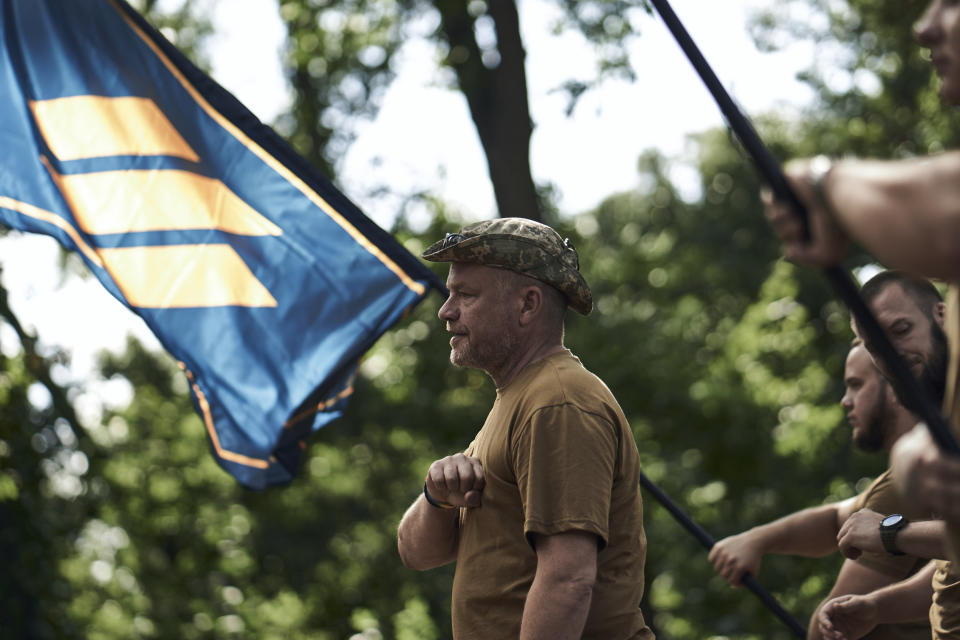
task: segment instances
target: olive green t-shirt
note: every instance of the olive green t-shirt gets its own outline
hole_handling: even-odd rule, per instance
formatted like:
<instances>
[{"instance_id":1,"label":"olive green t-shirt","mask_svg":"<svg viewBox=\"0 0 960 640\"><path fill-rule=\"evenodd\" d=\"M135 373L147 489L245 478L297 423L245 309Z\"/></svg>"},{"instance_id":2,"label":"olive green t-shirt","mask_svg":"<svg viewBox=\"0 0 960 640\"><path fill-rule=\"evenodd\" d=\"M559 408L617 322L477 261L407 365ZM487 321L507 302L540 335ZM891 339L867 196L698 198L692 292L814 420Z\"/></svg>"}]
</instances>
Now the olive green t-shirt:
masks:
<instances>
[{"instance_id":1,"label":"olive green t-shirt","mask_svg":"<svg viewBox=\"0 0 960 640\"><path fill-rule=\"evenodd\" d=\"M480 508L461 509L458 550L452 601L454 639L459 640L517 640L524 606L537 567L537 557L531 541L533 534L550 535L573 530L590 532L598 536L598 570L583 638L594 640L653 639L639 607L644 588L645 537L639 488L639 459L637 447L625 417L609 389L567 350L529 364L505 388L498 389L496 401L484 424L465 454L479 459L484 469L485 483Z\"/></svg>"}]
</instances>

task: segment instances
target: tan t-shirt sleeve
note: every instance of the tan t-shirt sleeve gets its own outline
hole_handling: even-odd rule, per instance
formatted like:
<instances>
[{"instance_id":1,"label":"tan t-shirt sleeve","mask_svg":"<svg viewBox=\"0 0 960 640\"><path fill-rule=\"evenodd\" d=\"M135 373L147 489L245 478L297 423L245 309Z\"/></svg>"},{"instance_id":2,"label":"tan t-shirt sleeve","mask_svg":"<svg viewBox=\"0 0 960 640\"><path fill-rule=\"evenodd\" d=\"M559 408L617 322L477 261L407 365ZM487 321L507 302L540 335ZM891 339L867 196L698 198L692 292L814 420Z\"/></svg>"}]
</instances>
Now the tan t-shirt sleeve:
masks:
<instances>
[{"instance_id":1,"label":"tan t-shirt sleeve","mask_svg":"<svg viewBox=\"0 0 960 640\"><path fill-rule=\"evenodd\" d=\"M524 533L530 541L532 534L552 535L575 529L597 534L601 548L607 544L610 502L618 450L617 430L603 417L566 404L539 409L527 423L520 426L511 441L517 481L524 512Z\"/></svg>"},{"instance_id":2,"label":"tan t-shirt sleeve","mask_svg":"<svg viewBox=\"0 0 960 640\"><path fill-rule=\"evenodd\" d=\"M866 508L884 515L899 513L906 515L912 522L923 519L903 503L893 484L891 472L887 470L876 479L866 491L858 496L853 505L852 512ZM883 551L877 552L865 551L855 560L860 564L899 581L908 577L924 566L929 560L907 555L896 556Z\"/></svg>"},{"instance_id":3,"label":"tan t-shirt sleeve","mask_svg":"<svg viewBox=\"0 0 960 640\"><path fill-rule=\"evenodd\" d=\"M948 349L949 355L948 370L943 407L943 412L949 419L954 437L960 439L960 288L955 284L951 284L947 292L946 309L946 316L944 327L948 340ZM960 562L960 526L953 523L947 523L947 530L948 554L951 561L955 563Z\"/></svg>"}]
</instances>

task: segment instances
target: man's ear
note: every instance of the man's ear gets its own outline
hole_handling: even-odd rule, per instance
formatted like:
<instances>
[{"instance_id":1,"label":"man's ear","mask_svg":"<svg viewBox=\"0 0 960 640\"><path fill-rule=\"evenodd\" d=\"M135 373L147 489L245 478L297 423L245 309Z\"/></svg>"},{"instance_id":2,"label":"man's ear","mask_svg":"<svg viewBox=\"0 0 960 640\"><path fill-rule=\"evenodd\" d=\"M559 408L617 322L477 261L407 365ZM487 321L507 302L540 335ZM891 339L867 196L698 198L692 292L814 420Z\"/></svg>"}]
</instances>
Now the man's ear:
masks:
<instances>
[{"instance_id":1,"label":"man's ear","mask_svg":"<svg viewBox=\"0 0 960 640\"><path fill-rule=\"evenodd\" d=\"M933 312L934 312L934 318L942 330L945 323L945 314L946 306L944 302L940 301L935 304Z\"/></svg>"},{"instance_id":2,"label":"man's ear","mask_svg":"<svg viewBox=\"0 0 960 640\"><path fill-rule=\"evenodd\" d=\"M525 326L531 323L539 314L543 308L544 301L542 291L537 286L527 286L522 291L522 303L519 320L521 326Z\"/></svg>"},{"instance_id":3,"label":"man's ear","mask_svg":"<svg viewBox=\"0 0 960 640\"><path fill-rule=\"evenodd\" d=\"M905 409L900 401L900 400L889 381L888 381L881 375L882 384L886 385L886 392L885 397L887 403L891 409L896 410Z\"/></svg>"}]
</instances>

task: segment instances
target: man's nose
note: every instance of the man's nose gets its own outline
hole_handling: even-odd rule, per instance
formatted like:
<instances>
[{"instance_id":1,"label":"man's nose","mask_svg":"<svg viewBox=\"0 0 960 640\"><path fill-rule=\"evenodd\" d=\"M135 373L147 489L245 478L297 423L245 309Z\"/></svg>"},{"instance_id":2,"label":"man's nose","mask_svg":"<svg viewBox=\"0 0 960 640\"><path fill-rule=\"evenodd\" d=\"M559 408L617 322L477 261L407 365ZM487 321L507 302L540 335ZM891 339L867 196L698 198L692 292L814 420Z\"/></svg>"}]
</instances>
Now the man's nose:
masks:
<instances>
[{"instance_id":1,"label":"man's nose","mask_svg":"<svg viewBox=\"0 0 960 640\"><path fill-rule=\"evenodd\" d=\"M854 404L852 399L849 394L845 394L842 398L840 403L845 412L849 412L853 407Z\"/></svg>"},{"instance_id":2,"label":"man's nose","mask_svg":"<svg viewBox=\"0 0 960 640\"><path fill-rule=\"evenodd\" d=\"M438 318L442 320L447 321L452 320L456 318L456 314L454 308L454 306L451 302L451 298L448 298L443 304L438 311Z\"/></svg>"},{"instance_id":3,"label":"man's nose","mask_svg":"<svg viewBox=\"0 0 960 640\"><path fill-rule=\"evenodd\" d=\"M934 5L938 4L935 1L930 3L927 9L918 21L913 25L913 31L915 39L923 46L929 46L936 40L937 32L937 27L935 18L937 9Z\"/></svg>"}]
</instances>

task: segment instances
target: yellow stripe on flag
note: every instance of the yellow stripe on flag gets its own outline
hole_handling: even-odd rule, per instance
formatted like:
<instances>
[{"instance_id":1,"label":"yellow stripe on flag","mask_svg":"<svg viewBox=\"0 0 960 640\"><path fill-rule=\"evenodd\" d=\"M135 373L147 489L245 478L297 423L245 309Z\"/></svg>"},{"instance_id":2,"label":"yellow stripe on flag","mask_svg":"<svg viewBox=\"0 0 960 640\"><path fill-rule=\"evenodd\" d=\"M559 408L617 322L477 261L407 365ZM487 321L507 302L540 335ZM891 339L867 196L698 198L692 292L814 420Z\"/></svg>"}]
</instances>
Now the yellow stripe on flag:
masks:
<instances>
[{"instance_id":1,"label":"yellow stripe on flag","mask_svg":"<svg viewBox=\"0 0 960 640\"><path fill-rule=\"evenodd\" d=\"M375 244L355 227L329 203L286 166L252 140L237 126L211 106L201 93L196 89L151 39L118 6L115 0L109 0L115 9L123 18L131 29L143 40L190 94L201 108L226 130L309 199L339 225L361 246L377 258L411 290L421 296L425 294L426 287L412 278Z\"/></svg>"},{"instance_id":2,"label":"yellow stripe on flag","mask_svg":"<svg viewBox=\"0 0 960 640\"><path fill-rule=\"evenodd\" d=\"M282 236L281 229L248 205L220 181L180 170L129 170L55 176L81 228L92 234L103 234L148 231L212 229L248 236Z\"/></svg>"},{"instance_id":3,"label":"yellow stripe on flag","mask_svg":"<svg viewBox=\"0 0 960 640\"><path fill-rule=\"evenodd\" d=\"M122 155L163 155L179 157L195 162L200 159L153 101L138 97L109 97L84 95L30 102L38 126L51 151L60 161Z\"/></svg>"},{"instance_id":4,"label":"yellow stripe on flag","mask_svg":"<svg viewBox=\"0 0 960 640\"><path fill-rule=\"evenodd\" d=\"M254 275L236 252L228 245L221 244L211 245L193 245L128 247L98 250L99 256L131 306L145 308L168 308L234 306L255 307L277 307L277 301Z\"/></svg>"}]
</instances>

